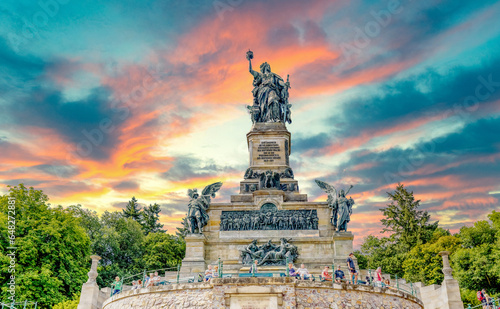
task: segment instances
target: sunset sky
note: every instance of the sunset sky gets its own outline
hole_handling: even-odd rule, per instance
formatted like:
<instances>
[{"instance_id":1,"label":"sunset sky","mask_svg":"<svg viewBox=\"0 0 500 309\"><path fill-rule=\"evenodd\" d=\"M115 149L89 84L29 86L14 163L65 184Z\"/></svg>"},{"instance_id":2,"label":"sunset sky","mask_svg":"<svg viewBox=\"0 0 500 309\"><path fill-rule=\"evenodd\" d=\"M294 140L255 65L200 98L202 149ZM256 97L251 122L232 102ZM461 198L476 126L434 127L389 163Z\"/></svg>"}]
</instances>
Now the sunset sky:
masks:
<instances>
[{"instance_id":1,"label":"sunset sky","mask_svg":"<svg viewBox=\"0 0 500 309\"><path fill-rule=\"evenodd\" d=\"M286 78L289 73L293 123L287 126L292 135L290 162L301 189L313 201L326 201L326 196L313 181L318 178L341 188L355 185L351 192L356 203L348 230L355 232L357 245L366 234L380 235L381 207L387 204L387 191L394 190L398 182L404 183L422 201L422 205L441 226L454 232L500 207L500 2L443 0L319 1L289 0L272 1L242 0L199 1L177 0L139 1L113 0L102 2L41 0L0 2L0 193L7 193L7 185L23 184L44 190L53 205L80 204L99 213L121 209L133 195L144 205L156 202L162 206L161 221L171 233L187 211L187 190L223 180L224 185L214 202L225 202L235 193L249 163L246 136L252 125L245 106L252 103L252 80L244 54L250 48L254 53L254 67L267 60L274 72Z\"/></svg>"}]
</instances>

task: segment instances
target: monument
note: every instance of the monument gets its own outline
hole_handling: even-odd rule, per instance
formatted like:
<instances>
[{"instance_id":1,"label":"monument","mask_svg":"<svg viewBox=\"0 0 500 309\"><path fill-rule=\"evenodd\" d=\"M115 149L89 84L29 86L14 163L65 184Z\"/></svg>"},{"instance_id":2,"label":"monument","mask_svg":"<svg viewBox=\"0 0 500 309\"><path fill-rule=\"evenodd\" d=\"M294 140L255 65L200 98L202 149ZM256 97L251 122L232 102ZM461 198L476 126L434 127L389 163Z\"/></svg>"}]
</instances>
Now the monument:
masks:
<instances>
[{"instance_id":1,"label":"monument","mask_svg":"<svg viewBox=\"0 0 500 309\"><path fill-rule=\"evenodd\" d=\"M147 308L228 308L232 309L251 308L345 308L349 307L370 308L398 308L423 309L422 302L414 296L397 289L367 285L301 280L286 276L286 262L304 264L311 273L318 275L325 266L341 266L347 275L347 257L353 250L353 234L347 230L355 200L347 196L353 185L346 191L338 189L321 180L315 181L328 197L326 202L309 201L307 195L301 192L289 160L292 148L291 135L286 126L292 123L289 96L290 83L271 71L271 66L266 62L260 66L260 73L252 69L253 52L248 51L249 71L253 77L253 103L248 106L252 127L246 135L249 154L249 164L242 176L237 194L231 195L228 203L214 200L216 194L223 184L219 182L208 184L199 194L197 189L188 190L189 199L187 219L186 252L180 271L165 273L168 284L127 290L106 299L98 309ZM223 261L223 276L215 277L206 282L196 278L202 278L207 265L216 265ZM258 264L259 273L248 274L249 266L254 263ZM80 309L95 309L89 301L82 300L83 305ZM452 295L453 281L449 281L447 295ZM91 295L94 291L90 285L87 295ZM180 277L189 279L183 282Z\"/></svg>"},{"instance_id":2,"label":"monument","mask_svg":"<svg viewBox=\"0 0 500 309\"><path fill-rule=\"evenodd\" d=\"M253 76L252 105L247 106L250 116L252 126L246 137L249 154L249 166L243 174L238 194L232 195L229 202L210 201L223 184L219 182L208 186L202 191L201 198L196 190L189 190L190 201L188 213L189 233L186 238L186 256L182 264L181 272L202 272L208 264L215 264L221 259L224 263L224 271L239 271L257 260L259 265L263 267L283 266L288 262L304 263L310 269L319 271L324 266L333 264L345 267L348 254L353 250L353 234L347 230L354 200L346 197L350 190L337 192L335 188L320 180L315 181L328 195L328 200L324 202L309 202L306 194L301 193L289 160L292 147L291 135L286 126L292 123L289 96L290 83L288 75L286 80L271 71L271 66L266 61L260 65L260 72L252 69L253 52L248 50L246 57L249 63L249 72Z\"/></svg>"}]
</instances>

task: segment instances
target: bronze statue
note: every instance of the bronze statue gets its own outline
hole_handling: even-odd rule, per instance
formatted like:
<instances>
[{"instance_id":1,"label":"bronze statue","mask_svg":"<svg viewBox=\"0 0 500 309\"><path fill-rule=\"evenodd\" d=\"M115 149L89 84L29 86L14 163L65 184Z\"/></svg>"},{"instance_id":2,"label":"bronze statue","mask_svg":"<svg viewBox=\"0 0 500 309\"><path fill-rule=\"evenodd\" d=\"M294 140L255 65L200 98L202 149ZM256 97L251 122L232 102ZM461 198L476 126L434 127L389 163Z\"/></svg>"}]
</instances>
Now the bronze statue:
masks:
<instances>
[{"instance_id":1,"label":"bronze statue","mask_svg":"<svg viewBox=\"0 0 500 309\"><path fill-rule=\"evenodd\" d=\"M347 231L347 223L350 222L350 216L352 213L352 207L354 204L354 200L351 198L347 199L346 196L353 187L352 184L346 193L343 189L337 195L337 190L332 186L320 180L314 180L320 188L327 193L328 197L327 201L329 206L332 210L331 222L334 227L338 231Z\"/></svg>"},{"instance_id":2,"label":"bronze statue","mask_svg":"<svg viewBox=\"0 0 500 309\"><path fill-rule=\"evenodd\" d=\"M259 175L260 177L260 189L275 189L279 190L281 189L280 180L280 173L275 172L270 170L267 170Z\"/></svg>"},{"instance_id":3,"label":"bronze statue","mask_svg":"<svg viewBox=\"0 0 500 309\"><path fill-rule=\"evenodd\" d=\"M287 257L289 262L294 262L298 256L298 252L297 247L289 243L290 239L281 238L281 242L279 246L273 245L270 239L266 244L261 246L257 246L257 240L253 240L251 244L250 244L241 251L241 256L243 264L252 264L254 260L258 260L258 265L285 265Z\"/></svg>"},{"instance_id":4,"label":"bronze statue","mask_svg":"<svg viewBox=\"0 0 500 309\"><path fill-rule=\"evenodd\" d=\"M252 116L252 122L286 122L291 123L291 114L290 110L291 104L288 103L288 99L289 95L288 90L290 88L289 76L286 83L279 75L272 73L270 65L266 62L262 63L260 67L260 72L254 71L252 67L251 59L253 59L253 51L247 51L246 57L249 62L249 71L254 77L252 94L254 95L253 106L247 106L248 109Z\"/></svg>"},{"instance_id":5,"label":"bronze statue","mask_svg":"<svg viewBox=\"0 0 500 309\"><path fill-rule=\"evenodd\" d=\"M211 197L215 198L215 194L221 187L223 182L218 182L207 186L203 189L201 197L196 190L198 189L188 190L188 195L191 199L188 205L188 212L187 216L189 227L189 232L194 234L198 228L198 233L202 234L202 228L208 223L209 217L206 211L210 205Z\"/></svg>"}]
</instances>

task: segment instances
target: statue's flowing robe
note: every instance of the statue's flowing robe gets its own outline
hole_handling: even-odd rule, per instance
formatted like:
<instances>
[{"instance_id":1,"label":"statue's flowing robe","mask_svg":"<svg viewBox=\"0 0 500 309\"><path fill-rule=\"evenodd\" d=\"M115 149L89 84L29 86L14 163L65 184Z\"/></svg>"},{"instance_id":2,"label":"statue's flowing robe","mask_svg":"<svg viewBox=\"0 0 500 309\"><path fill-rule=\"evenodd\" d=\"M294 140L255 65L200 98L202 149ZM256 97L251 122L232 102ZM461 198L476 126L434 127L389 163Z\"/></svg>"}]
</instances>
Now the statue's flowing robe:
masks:
<instances>
[{"instance_id":1,"label":"statue's flowing robe","mask_svg":"<svg viewBox=\"0 0 500 309\"><path fill-rule=\"evenodd\" d=\"M260 117L261 121L268 121L272 120L277 117L279 118L280 106L277 106L277 110L273 112L273 106L270 105L276 101L276 103L280 104L281 98L281 93L284 87L279 82L284 80L277 75L273 73L263 74L259 72L260 78L260 83L257 88L255 94L261 110ZM276 111L279 114L275 116Z\"/></svg>"},{"instance_id":2,"label":"statue's flowing robe","mask_svg":"<svg viewBox=\"0 0 500 309\"><path fill-rule=\"evenodd\" d=\"M338 218L337 220L338 208L338 202L330 193L327 200L327 202L330 207L332 211L331 220L332 225L337 226Z\"/></svg>"},{"instance_id":3,"label":"statue's flowing robe","mask_svg":"<svg viewBox=\"0 0 500 309\"><path fill-rule=\"evenodd\" d=\"M338 222L339 230L346 230L346 226L350 219L349 200L345 197L340 196L338 202L338 206L339 204L338 211Z\"/></svg>"}]
</instances>

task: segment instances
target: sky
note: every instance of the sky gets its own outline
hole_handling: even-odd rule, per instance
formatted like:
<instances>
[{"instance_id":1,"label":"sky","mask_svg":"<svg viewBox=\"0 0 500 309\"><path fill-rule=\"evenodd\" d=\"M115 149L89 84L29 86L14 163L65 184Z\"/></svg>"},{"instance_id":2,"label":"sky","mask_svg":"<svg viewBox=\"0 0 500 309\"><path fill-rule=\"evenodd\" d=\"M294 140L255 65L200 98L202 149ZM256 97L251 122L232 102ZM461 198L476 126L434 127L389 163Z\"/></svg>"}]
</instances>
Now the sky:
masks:
<instances>
[{"instance_id":1,"label":"sky","mask_svg":"<svg viewBox=\"0 0 500 309\"><path fill-rule=\"evenodd\" d=\"M200 188L217 181L225 182L214 202L228 202L231 194L236 194L249 162L246 135L252 125L246 106L252 104L252 80L245 55L250 48L254 53L254 68L266 60L281 77L290 76L293 123L286 126L292 135L290 164L302 191L312 201L326 201L326 195L313 181L318 178L342 189L354 184L351 194L356 202L348 229L356 235L356 246L367 235L381 235L381 209L388 203L387 195L401 182L421 200L421 209L428 211L441 226L454 232L499 209L500 177L500 2L443 0L320 1L284 0L267 1L249 0L194 1L190 0L126 1L21 0L0 2L0 193L5 194L10 186L21 183L45 191L52 205L81 205L99 212L121 210L134 195L143 206L157 202L162 207L161 222L173 233L187 210L187 188Z\"/></svg>"}]
</instances>

